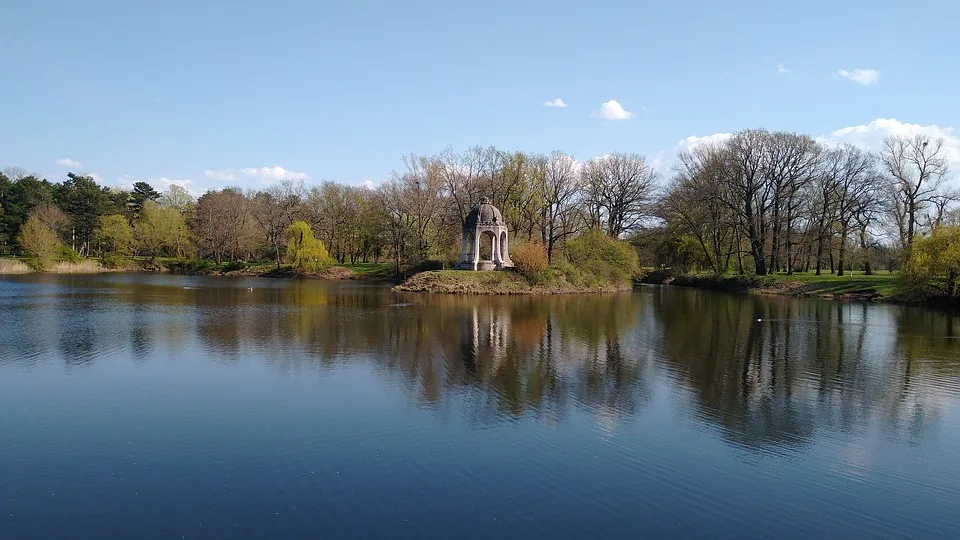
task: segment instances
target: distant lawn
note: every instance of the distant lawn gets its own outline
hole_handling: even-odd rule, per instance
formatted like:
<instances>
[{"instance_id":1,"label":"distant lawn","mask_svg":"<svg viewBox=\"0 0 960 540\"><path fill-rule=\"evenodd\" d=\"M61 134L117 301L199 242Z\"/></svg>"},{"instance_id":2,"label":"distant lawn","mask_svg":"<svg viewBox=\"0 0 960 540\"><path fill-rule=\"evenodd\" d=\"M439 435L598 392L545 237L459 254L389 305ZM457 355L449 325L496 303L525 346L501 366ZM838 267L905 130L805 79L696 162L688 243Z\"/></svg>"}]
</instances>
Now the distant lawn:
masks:
<instances>
[{"instance_id":1,"label":"distant lawn","mask_svg":"<svg viewBox=\"0 0 960 540\"><path fill-rule=\"evenodd\" d=\"M865 294L873 292L885 296L890 296L894 294L896 286L897 274L885 271L871 275L867 275L862 272L847 273L843 276L826 273L818 276L813 272L788 275L784 273L773 274L772 278L779 284L786 285L797 285L789 287L790 292L800 294L824 295Z\"/></svg>"},{"instance_id":2,"label":"distant lawn","mask_svg":"<svg viewBox=\"0 0 960 540\"><path fill-rule=\"evenodd\" d=\"M375 263L369 262L367 263L345 264L341 266L351 271L357 276L362 278L367 277L371 278L392 275L393 271L393 263L387 262Z\"/></svg>"}]
</instances>

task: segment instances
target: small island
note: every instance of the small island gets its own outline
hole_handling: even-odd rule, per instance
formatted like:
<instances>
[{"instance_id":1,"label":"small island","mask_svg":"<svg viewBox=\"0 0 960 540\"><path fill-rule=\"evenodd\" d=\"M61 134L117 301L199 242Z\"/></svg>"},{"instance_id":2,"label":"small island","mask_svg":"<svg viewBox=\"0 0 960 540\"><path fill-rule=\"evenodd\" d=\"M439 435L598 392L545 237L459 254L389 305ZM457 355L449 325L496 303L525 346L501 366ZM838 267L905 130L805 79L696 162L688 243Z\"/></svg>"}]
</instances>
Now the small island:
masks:
<instances>
[{"instance_id":1,"label":"small island","mask_svg":"<svg viewBox=\"0 0 960 540\"><path fill-rule=\"evenodd\" d=\"M460 255L454 270L437 270L417 273L394 288L399 291L459 294L491 294L498 295L531 294L608 293L632 290L632 274L638 270L638 260L633 248L624 242L598 234L588 234L581 239L571 240L562 257L551 264L546 250L539 243L523 242L516 249L516 264L510 254L509 231L502 212L485 196L469 212L462 226Z\"/></svg>"}]
</instances>

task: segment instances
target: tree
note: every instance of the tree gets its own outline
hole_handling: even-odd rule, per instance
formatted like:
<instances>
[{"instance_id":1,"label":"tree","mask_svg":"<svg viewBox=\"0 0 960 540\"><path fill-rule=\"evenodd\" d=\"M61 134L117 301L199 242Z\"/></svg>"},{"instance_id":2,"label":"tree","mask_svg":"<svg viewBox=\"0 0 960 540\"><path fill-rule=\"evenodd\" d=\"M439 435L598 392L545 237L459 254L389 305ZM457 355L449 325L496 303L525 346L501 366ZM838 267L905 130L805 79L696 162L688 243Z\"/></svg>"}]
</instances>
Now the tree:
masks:
<instances>
[{"instance_id":1,"label":"tree","mask_svg":"<svg viewBox=\"0 0 960 540\"><path fill-rule=\"evenodd\" d=\"M933 140L928 136L920 134L911 137L889 137L884 140L881 155L881 160L888 178L893 201L891 209L897 225L901 243L905 247L911 246L917 235L922 211L942 195L941 189L948 170L943 137Z\"/></svg>"},{"instance_id":2,"label":"tree","mask_svg":"<svg viewBox=\"0 0 960 540\"><path fill-rule=\"evenodd\" d=\"M281 266L281 252L283 239L285 231L293 222L301 210L302 203L303 181L284 180L278 184L257 193L252 197L252 215L266 243L270 248L275 258L278 271Z\"/></svg>"},{"instance_id":3,"label":"tree","mask_svg":"<svg viewBox=\"0 0 960 540\"><path fill-rule=\"evenodd\" d=\"M538 162L542 172L535 177L538 181L537 198L542 204L540 212L540 227L541 239L546 251L548 262L552 261L556 247L567 238L577 233L579 229L577 206L580 201L581 187L580 178L575 167L575 159L558 151L547 157L539 158Z\"/></svg>"},{"instance_id":4,"label":"tree","mask_svg":"<svg viewBox=\"0 0 960 540\"><path fill-rule=\"evenodd\" d=\"M287 251L287 259L292 264L295 271L311 273L323 271L333 266L334 262L325 248L322 241L316 239L309 225L303 221L295 221L285 232Z\"/></svg>"},{"instance_id":5,"label":"tree","mask_svg":"<svg viewBox=\"0 0 960 540\"><path fill-rule=\"evenodd\" d=\"M175 208L182 213L186 213L190 206L195 202L194 198L186 188L176 184L171 184L168 189L161 194L157 200L162 207L171 207Z\"/></svg>"},{"instance_id":6,"label":"tree","mask_svg":"<svg viewBox=\"0 0 960 540\"><path fill-rule=\"evenodd\" d=\"M146 201L157 201L161 195L151 186L147 182L139 181L134 183L130 198L130 203L133 209L134 216L138 216L143 206Z\"/></svg>"},{"instance_id":7,"label":"tree","mask_svg":"<svg viewBox=\"0 0 960 540\"><path fill-rule=\"evenodd\" d=\"M915 239L908 253L901 275L902 282L909 290L933 290L936 294L948 297L954 300L960 299L960 228L945 226L933 231L929 237Z\"/></svg>"},{"instance_id":8,"label":"tree","mask_svg":"<svg viewBox=\"0 0 960 540\"><path fill-rule=\"evenodd\" d=\"M617 237L636 228L644 217L650 214L648 204L652 201L653 189L658 176L647 163L643 155L616 153L597 158L587 163L582 170L585 178L588 220L593 227L603 227L610 236Z\"/></svg>"},{"instance_id":9,"label":"tree","mask_svg":"<svg viewBox=\"0 0 960 540\"><path fill-rule=\"evenodd\" d=\"M865 216L868 208L878 204L878 194L880 187L874 158L869 153L848 144L832 151L838 164L837 175L833 184L839 240L837 275L842 277L845 271L847 239L851 233L851 228L858 216Z\"/></svg>"},{"instance_id":10,"label":"tree","mask_svg":"<svg viewBox=\"0 0 960 540\"><path fill-rule=\"evenodd\" d=\"M226 188L219 191L209 191L198 199L191 221L192 229L198 242L202 255L213 257L221 265L225 257L235 260L243 252L249 248L251 232L250 203L246 196L236 188Z\"/></svg>"},{"instance_id":11,"label":"tree","mask_svg":"<svg viewBox=\"0 0 960 540\"><path fill-rule=\"evenodd\" d=\"M121 214L111 214L100 218L95 236L95 240L100 246L101 252L104 258L108 253L112 253L116 255L130 255L133 244L133 230L130 225L125 216Z\"/></svg>"},{"instance_id":12,"label":"tree","mask_svg":"<svg viewBox=\"0 0 960 540\"><path fill-rule=\"evenodd\" d=\"M674 224L694 238L702 251L705 260L714 272L720 273L728 270L730 257L734 248L733 242L735 223L735 218L730 209L723 201L723 182L730 174L728 161L725 157L723 148L715 145L701 145L680 153L675 177L659 206L659 214L669 224Z\"/></svg>"},{"instance_id":13,"label":"tree","mask_svg":"<svg viewBox=\"0 0 960 540\"><path fill-rule=\"evenodd\" d=\"M97 226L99 218L106 213L109 202L108 190L102 188L90 177L68 173L68 180L54 187L54 198L58 205L72 219L71 247L83 255L89 254L90 241Z\"/></svg>"},{"instance_id":14,"label":"tree","mask_svg":"<svg viewBox=\"0 0 960 540\"><path fill-rule=\"evenodd\" d=\"M153 201L146 201L143 207L140 218L133 226L133 238L139 250L149 257L152 263L162 253L174 253L179 256L176 250L186 228L183 215L173 207L163 208Z\"/></svg>"},{"instance_id":15,"label":"tree","mask_svg":"<svg viewBox=\"0 0 960 540\"><path fill-rule=\"evenodd\" d=\"M20 229L17 240L21 247L32 257L36 260L41 268L46 268L52 264L60 250L61 246L60 240L56 232L50 227L35 213L31 214Z\"/></svg>"},{"instance_id":16,"label":"tree","mask_svg":"<svg viewBox=\"0 0 960 540\"><path fill-rule=\"evenodd\" d=\"M4 210L0 220L2 220L2 228L8 239L17 238L20 228L34 208L42 202L53 202L52 186L48 181L32 176L27 176L6 184L5 193L0 194Z\"/></svg>"}]
</instances>

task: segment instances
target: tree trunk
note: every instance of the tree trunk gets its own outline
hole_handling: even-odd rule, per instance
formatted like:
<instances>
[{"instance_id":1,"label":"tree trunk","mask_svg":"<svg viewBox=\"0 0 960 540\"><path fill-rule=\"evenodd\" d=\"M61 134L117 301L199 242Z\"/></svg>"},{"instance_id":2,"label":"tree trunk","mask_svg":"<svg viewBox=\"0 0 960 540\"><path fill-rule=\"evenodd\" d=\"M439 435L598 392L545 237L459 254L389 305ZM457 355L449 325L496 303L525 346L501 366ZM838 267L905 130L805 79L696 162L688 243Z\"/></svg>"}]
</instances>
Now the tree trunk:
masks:
<instances>
[{"instance_id":1,"label":"tree trunk","mask_svg":"<svg viewBox=\"0 0 960 540\"><path fill-rule=\"evenodd\" d=\"M844 276L845 254L846 249L847 225L843 224L845 225L841 225L841 229L840 242L838 254L838 276Z\"/></svg>"}]
</instances>

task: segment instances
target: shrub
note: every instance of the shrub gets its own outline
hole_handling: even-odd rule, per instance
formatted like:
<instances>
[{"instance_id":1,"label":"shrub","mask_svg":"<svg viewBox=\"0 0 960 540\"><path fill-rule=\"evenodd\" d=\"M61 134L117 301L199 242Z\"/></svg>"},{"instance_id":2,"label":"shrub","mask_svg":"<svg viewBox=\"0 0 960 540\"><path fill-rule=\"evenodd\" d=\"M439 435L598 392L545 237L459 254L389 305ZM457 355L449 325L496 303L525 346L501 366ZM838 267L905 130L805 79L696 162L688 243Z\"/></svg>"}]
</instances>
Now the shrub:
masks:
<instances>
[{"instance_id":1,"label":"shrub","mask_svg":"<svg viewBox=\"0 0 960 540\"><path fill-rule=\"evenodd\" d=\"M639 259L635 249L628 243L609 236L598 230L591 230L566 243L564 255L571 265L577 268L583 274L582 279L601 283L612 283L621 284L629 280L639 272Z\"/></svg>"},{"instance_id":2,"label":"shrub","mask_svg":"<svg viewBox=\"0 0 960 540\"><path fill-rule=\"evenodd\" d=\"M127 264L126 260L122 256L115 253L105 253L102 258L102 263L104 267L114 269L125 267Z\"/></svg>"},{"instance_id":3,"label":"shrub","mask_svg":"<svg viewBox=\"0 0 960 540\"><path fill-rule=\"evenodd\" d=\"M62 246L57 233L40 218L36 213L32 213L21 228L18 237L18 243L31 257L30 265L37 269L41 269L51 266L60 252Z\"/></svg>"},{"instance_id":4,"label":"shrub","mask_svg":"<svg viewBox=\"0 0 960 540\"><path fill-rule=\"evenodd\" d=\"M229 272L241 270L247 266L241 261L230 261L223 265L221 270L224 272Z\"/></svg>"},{"instance_id":5,"label":"shrub","mask_svg":"<svg viewBox=\"0 0 960 540\"><path fill-rule=\"evenodd\" d=\"M57 257L57 261L61 262L78 263L82 261L82 257L75 251L68 246L61 244L59 250Z\"/></svg>"},{"instance_id":6,"label":"shrub","mask_svg":"<svg viewBox=\"0 0 960 540\"><path fill-rule=\"evenodd\" d=\"M510 250L511 254L510 256L513 261L517 270L528 279L535 275L543 273L544 270L548 269L548 263L546 251L541 244L533 242L521 242L514 243Z\"/></svg>"}]
</instances>

